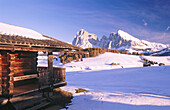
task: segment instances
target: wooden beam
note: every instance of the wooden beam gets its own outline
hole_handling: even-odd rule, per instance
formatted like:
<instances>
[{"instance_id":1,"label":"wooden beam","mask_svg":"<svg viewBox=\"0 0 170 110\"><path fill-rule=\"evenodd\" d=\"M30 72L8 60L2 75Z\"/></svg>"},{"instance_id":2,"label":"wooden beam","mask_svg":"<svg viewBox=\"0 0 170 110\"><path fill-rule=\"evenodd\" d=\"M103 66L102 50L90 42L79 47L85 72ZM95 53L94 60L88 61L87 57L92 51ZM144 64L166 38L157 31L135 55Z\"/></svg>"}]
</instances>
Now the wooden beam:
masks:
<instances>
[{"instance_id":1,"label":"wooden beam","mask_svg":"<svg viewBox=\"0 0 170 110\"><path fill-rule=\"evenodd\" d=\"M53 80L52 81L53 78L53 57L52 52L48 52L48 64L49 76L51 84L53 84L53 81L52 83Z\"/></svg>"},{"instance_id":2,"label":"wooden beam","mask_svg":"<svg viewBox=\"0 0 170 110\"><path fill-rule=\"evenodd\" d=\"M39 47L23 47L19 46L5 45L0 45L0 50L8 50L13 52L18 51L26 51L39 52L37 51L44 52L59 52L63 51L63 48L55 48L41 47L37 48Z\"/></svg>"}]
</instances>

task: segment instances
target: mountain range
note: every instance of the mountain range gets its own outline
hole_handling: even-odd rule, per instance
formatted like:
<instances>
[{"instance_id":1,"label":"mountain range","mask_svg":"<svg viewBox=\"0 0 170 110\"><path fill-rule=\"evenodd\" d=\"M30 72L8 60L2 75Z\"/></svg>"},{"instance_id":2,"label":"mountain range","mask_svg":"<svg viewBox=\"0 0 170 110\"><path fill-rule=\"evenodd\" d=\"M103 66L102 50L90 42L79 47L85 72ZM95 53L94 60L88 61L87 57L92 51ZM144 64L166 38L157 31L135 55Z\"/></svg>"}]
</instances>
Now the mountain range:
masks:
<instances>
[{"instance_id":1,"label":"mountain range","mask_svg":"<svg viewBox=\"0 0 170 110\"><path fill-rule=\"evenodd\" d=\"M77 33L72 42L72 44L82 48L88 48L92 47L101 48L112 49L121 50L125 50L130 52L132 51L153 52L162 50L169 47L169 45L162 44L160 43L150 42L145 40L141 40L131 35L124 31L120 30L119 29L117 33L111 32L109 36L110 37L103 35L101 39L99 40L97 36L94 34L89 33L83 29L82 29L78 32Z\"/></svg>"}]
</instances>

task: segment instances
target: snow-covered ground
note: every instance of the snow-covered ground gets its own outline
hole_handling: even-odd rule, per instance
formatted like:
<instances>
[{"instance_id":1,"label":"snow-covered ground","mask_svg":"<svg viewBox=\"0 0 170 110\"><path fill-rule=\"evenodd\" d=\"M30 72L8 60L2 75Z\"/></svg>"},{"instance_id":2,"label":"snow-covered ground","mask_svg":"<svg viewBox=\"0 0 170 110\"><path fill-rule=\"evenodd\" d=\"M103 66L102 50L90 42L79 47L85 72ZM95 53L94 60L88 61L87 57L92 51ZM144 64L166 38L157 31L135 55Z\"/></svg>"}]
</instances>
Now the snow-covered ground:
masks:
<instances>
[{"instance_id":1,"label":"snow-covered ground","mask_svg":"<svg viewBox=\"0 0 170 110\"><path fill-rule=\"evenodd\" d=\"M67 72L66 76L68 84L66 87L61 88L65 90L73 93L74 97L71 104L68 109L73 110L132 110L170 110L170 57L157 57L143 56L150 60L156 61L159 63L165 63L166 66L162 66L142 67L144 65L140 62L141 56L127 55L110 53L106 53L94 58L87 58L82 62L71 62L73 63L63 65L58 63L54 60L54 65L57 66L66 67ZM38 64L40 66L46 66L47 62L45 57L39 57ZM85 93L86 92L80 93L75 93L75 89L82 88L89 90L91 92ZM114 66L109 65L114 62L115 63L120 63L120 65Z\"/></svg>"},{"instance_id":2,"label":"snow-covered ground","mask_svg":"<svg viewBox=\"0 0 170 110\"><path fill-rule=\"evenodd\" d=\"M60 64L59 62L54 59L54 66L58 66L67 68L66 70L67 72L76 71L96 70L104 70L120 68L139 67L143 67L143 63L141 62L140 62L142 57L143 58L150 60L155 61L159 63L165 63L165 65L170 65L170 56L166 57L162 57L146 56L142 56L129 55L121 54L106 52L105 54L101 54L100 56L93 58L85 58L84 57L83 62L74 62L68 63L64 65ZM47 66L47 57L45 56L39 56L38 59L38 66ZM119 65L113 66L109 65L112 63L119 63ZM155 66L157 66L156 64Z\"/></svg>"}]
</instances>

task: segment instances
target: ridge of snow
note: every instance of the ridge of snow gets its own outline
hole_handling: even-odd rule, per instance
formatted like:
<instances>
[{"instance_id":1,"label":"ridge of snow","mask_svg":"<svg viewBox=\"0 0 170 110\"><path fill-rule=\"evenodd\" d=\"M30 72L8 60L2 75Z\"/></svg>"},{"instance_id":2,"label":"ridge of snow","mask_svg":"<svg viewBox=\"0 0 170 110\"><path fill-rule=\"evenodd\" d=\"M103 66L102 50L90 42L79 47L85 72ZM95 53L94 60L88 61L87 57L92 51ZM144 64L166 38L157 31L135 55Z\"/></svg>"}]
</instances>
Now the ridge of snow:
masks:
<instances>
[{"instance_id":1,"label":"ridge of snow","mask_svg":"<svg viewBox=\"0 0 170 110\"><path fill-rule=\"evenodd\" d=\"M46 39L50 40L51 39L41 36L43 35L33 30L22 27L17 26L4 23L0 22L0 34L12 35L16 35L28 38L37 39L41 39L48 40Z\"/></svg>"},{"instance_id":2,"label":"ridge of snow","mask_svg":"<svg viewBox=\"0 0 170 110\"><path fill-rule=\"evenodd\" d=\"M123 38L127 40L137 41L138 42L142 42L140 40L136 38L124 31L120 30L118 30L118 35Z\"/></svg>"}]
</instances>

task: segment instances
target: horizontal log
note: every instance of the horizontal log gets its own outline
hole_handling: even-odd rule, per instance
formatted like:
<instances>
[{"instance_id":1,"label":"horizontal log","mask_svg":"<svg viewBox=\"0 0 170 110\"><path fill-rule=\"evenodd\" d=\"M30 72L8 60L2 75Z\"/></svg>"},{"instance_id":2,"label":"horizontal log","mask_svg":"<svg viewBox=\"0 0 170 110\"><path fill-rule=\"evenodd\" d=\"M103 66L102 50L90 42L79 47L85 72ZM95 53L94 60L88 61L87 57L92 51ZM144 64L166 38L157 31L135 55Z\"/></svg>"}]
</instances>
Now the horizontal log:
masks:
<instances>
[{"instance_id":1,"label":"horizontal log","mask_svg":"<svg viewBox=\"0 0 170 110\"><path fill-rule=\"evenodd\" d=\"M6 77L1 77L2 81L3 84L3 82L7 82L11 79L10 78L9 76L4 76Z\"/></svg>"},{"instance_id":2,"label":"horizontal log","mask_svg":"<svg viewBox=\"0 0 170 110\"><path fill-rule=\"evenodd\" d=\"M0 67L0 72L8 72L9 70L9 68L7 67L2 67L1 69Z\"/></svg>"},{"instance_id":3,"label":"horizontal log","mask_svg":"<svg viewBox=\"0 0 170 110\"><path fill-rule=\"evenodd\" d=\"M6 64L0 64L0 70L7 69L8 69L8 65Z\"/></svg>"},{"instance_id":4,"label":"horizontal log","mask_svg":"<svg viewBox=\"0 0 170 110\"><path fill-rule=\"evenodd\" d=\"M14 53L11 53L10 55L11 57L18 56L30 56L34 57L38 56L38 54L34 52L35 53L31 52L18 52Z\"/></svg>"},{"instance_id":5,"label":"horizontal log","mask_svg":"<svg viewBox=\"0 0 170 110\"><path fill-rule=\"evenodd\" d=\"M11 60L9 62L13 61L18 62L25 62L29 61L30 62L37 61L37 58L19 58Z\"/></svg>"},{"instance_id":6,"label":"horizontal log","mask_svg":"<svg viewBox=\"0 0 170 110\"><path fill-rule=\"evenodd\" d=\"M0 59L0 64L8 64L10 62L6 59Z\"/></svg>"},{"instance_id":7,"label":"horizontal log","mask_svg":"<svg viewBox=\"0 0 170 110\"><path fill-rule=\"evenodd\" d=\"M3 66L8 66L10 64L4 64L0 63L0 67Z\"/></svg>"},{"instance_id":8,"label":"horizontal log","mask_svg":"<svg viewBox=\"0 0 170 110\"><path fill-rule=\"evenodd\" d=\"M28 62L26 63L14 64L14 67L33 67L38 65L36 63Z\"/></svg>"},{"instance_id":9,"label":"horizontal log","mask_svg":"<svg viewBox=\"0 0 170 110\"><path fill-rule=\"evenodd\" d=\"M30 69L33 71L34 70L33 67L10 67L10 69L9 67L10 71L15 71L13 72L18 71Z\"/></svg>"},{"instance_id":10,"label":"horizontal log","mask_svg":"<svg viewBox=\"0 0 170 110\"><path fill-rule=\"evenodd\" d=\"M10 72L9 68L8 70L6 70L0 71L0 75L3 76L7 76Z\"/></svg>"},{"instance_id":11,"label":"horizontal log","mask_svg":"<svg viewBox=\"0 0 170 110\"><path fill-rule=\"evenodd\" d=\"M14 76L14 72L10 72L8 75L8 76L13 77Z\"/></svg>"},{"instance_id":12,"label":"horizontal log","mask_svg":"<svg viewBox=\"0 0 170 110\"><path fill-rule=\"evenodd\" d=\"M7 55L2 55L1 54L0 59L7 59Z\"/></svg>"},{"instance_id":13,"label":"horizontal log","mask_svg":"<svg viewBox=\"0 0 170 110\"><path fill-rule=\"evenodd\" d=\"M9 65L23 65L28 64L26 65L30 64L34 64L32 65L37 64L37 61L33 60L25 62L16 62L12 60L8 62L11 64ZM1 65L1 64L0 63L0 65Z\"/></svg>"},{"instance_id":14,"label":"horizontal log","mask_svg":"<svg viewBox=\"0 0 170 110\"><path fill-rule=\"evenodd\" d=\"M14 72L13 77L22 76L24 76L24 73L20 73L16 74Z\"/></svg>"},{"instance_id":15,"label":"horizontal log","mask_svg":"<svg viewBox=\"0 0 170 110\"><path fill-rule=\"evenodd\" d=\"M56 70L66 70L66 68L57 67L53 67L55 71Z\"/></svg>"},{"instance_id":16,"label":"horizontal log","mask_svg":"<svg viewBox=\"0 0 170 110\"><path fill-rule=\"evenodd\" d=\"M26 64L22 65L14 65L14 67L10 67L11 70L16 69L14 70L19 69L33 69L34 70L35 69L37 65L35 64L31 65L31 64L26 65Z\"/></svg>"},{"instance_id":17,"label":"horizontal log","mask_svg":"<svg viewBox=\"0 0 170 110\"><path fill-rule=\"evenodd\" d=\"M15 73L10 76L14 77L21 76L34 74L38 72L25 72L23 73Z\"/></svg>"},{"instance_id":18,"label":"horizontal log","mask_svg":"<svg viewBox=\"0 0 170 110\"><path fill-rule=\"evenodd\" d=\"M15 58L36 58L36 56L15 56Z\"/></svg>"},{"instance_id":19,"label":"horizontal log","mask_svg":"<svg viewBox=\"0 0 170 110\"><path fill-rule=\"evenodd\" d=\"M26 75L22 76L14 77L14 81L18 81L27 79L36 78L37 78L37 74L34 74L30 75Z\"/></svg>"},{"instance_id":20,"label":"horizontal log","mask_svg":"<svg viewBox=\"0 0 170 110\"><path fill-rule=\"evenodd\" d=\"M27 72L27 73L30 72L30 73L34 71L31 69L22 69L20 70L14 70L14 74L22 73Z\"/></svg>"}]
</instances>

